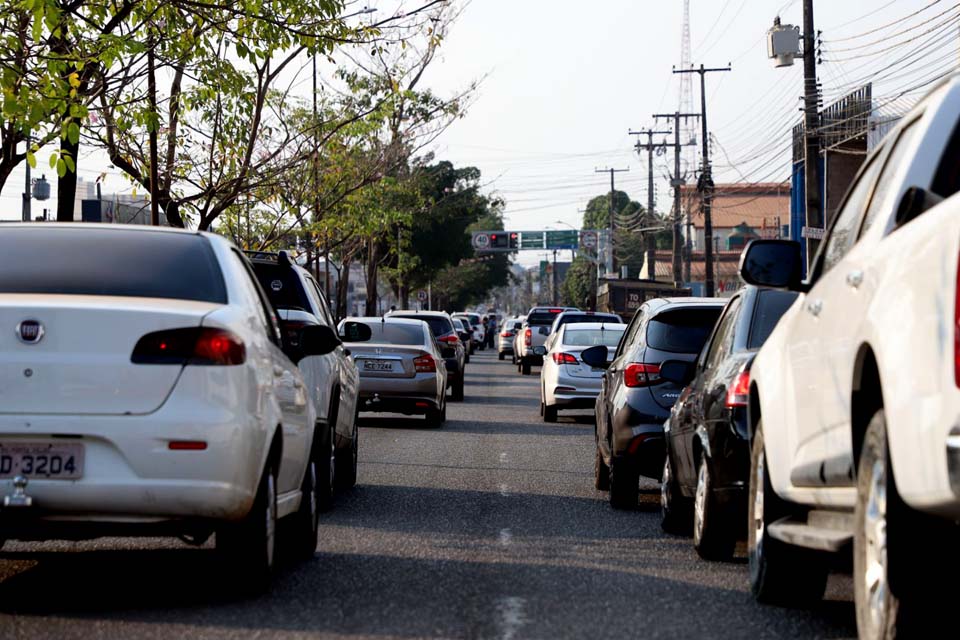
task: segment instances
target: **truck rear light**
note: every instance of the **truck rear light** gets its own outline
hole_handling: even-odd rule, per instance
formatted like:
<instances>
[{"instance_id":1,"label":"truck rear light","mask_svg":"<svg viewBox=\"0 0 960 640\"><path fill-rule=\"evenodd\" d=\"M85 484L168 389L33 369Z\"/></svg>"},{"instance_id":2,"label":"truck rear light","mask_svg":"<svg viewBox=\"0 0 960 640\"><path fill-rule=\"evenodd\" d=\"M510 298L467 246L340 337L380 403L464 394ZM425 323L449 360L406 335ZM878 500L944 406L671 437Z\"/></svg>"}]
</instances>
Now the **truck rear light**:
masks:
<instances>
[{"instance_id":1,"label":"truck rear light","mask_svg":"<svg viewBox=\"0 0 960 640\"><path fill-rule=\"evenodd\" d=\"M131 362L135 364L149 364L219 366L239 365L245 363L245 346L240 338L227 330L222 329L195 327L154 332L143 336L137 343L131 356Z\"/></svg>"},{"instance_id":2,"label":"truck rear light","mask_svg":"<svg viewBox=\"0 0 960 640\"><path fill-rule=\"evenodd\" d=\"M525 346L529 347L532 346L532 331L530 328L526 328L524 335L524 340Z\"/></svg>"},{"instance_id":3,"label":"truck rear light","mask_svg":"<svg viewBox=\"0 0 960 640\"><path fill-rule=\"evenodd\" d=\"M726 408L745 407L749 404L749 398L750 376L749 371L741 371L737 376L733 383L728 389L725 404Z\"/></svg>"},{"instance_id":4,"label":"truck rear light","mask_svg":"<svg viewBox=\"0 0 960 640\"><path fill-rule=\"evenodd\" d=\"M418 373L429 373L436 372L436 362L432 356L428 354L425 354L414 359L415 371Z\"/></svg>"},{"instance_id":5,"label":"truck rear light","mask_svg":"<svg viewBox=\"0 0 960 640\"><path fill-rule=\"evenodd\" d=\"M659 374L660 370L659 365L654 364L632 363L625 368L624 375L624 385L631 388L638 387L643 387L655 385L661 381Z\"/></svg>"},{"instance_id":6,"label":"truck rear light","mask_svg":"<svg viewBox=\"0 0 960 640\"><path fill-rule=\"evenodd\" d=\"M573 354L556 352L552 354L552 358L555 363L559 365L567 364L570 365L576 365L580 362Z\"/></svg>"}]
</instances>

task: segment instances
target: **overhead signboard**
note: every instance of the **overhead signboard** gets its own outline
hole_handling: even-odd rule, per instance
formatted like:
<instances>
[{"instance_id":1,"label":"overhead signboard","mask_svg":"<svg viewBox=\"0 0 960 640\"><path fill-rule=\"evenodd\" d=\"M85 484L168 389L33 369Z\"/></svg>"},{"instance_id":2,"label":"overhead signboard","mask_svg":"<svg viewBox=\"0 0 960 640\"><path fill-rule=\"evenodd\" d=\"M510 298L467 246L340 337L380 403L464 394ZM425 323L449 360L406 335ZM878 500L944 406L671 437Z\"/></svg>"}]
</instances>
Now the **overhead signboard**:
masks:
<instances>
[{"instance_id":1,"label":"overhead signboard","mask_svg":"<svg viewBox=\"0 0 960 640\"><path fill-rule=\"evenodd\" d=\"M555 249L575 249L579 248L578 232L576 230L562 231L545 231L546 249L550 250Z\"/></svg>"},{"instance_id":2,"label":"overhead signboard","mask_svg":"<svg viewBox=\"0 0 960 640\"><path fill-rule=\"evenodd\" d=\"M545 249L544 235L543 232L523 232L521 235L521 243L520 245L521 249Z\"/></svg>"}]
</instances>

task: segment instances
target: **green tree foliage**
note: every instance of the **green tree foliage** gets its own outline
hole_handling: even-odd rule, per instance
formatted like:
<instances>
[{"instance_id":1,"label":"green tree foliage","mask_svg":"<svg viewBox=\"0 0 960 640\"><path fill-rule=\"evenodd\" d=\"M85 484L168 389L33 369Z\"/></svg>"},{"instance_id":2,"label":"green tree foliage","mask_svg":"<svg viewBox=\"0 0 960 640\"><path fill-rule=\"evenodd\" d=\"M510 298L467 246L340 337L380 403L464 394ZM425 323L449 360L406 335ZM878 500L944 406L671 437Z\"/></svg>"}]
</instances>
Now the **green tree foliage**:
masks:
<instances>
[{"instance_id":1,"label":"green tree foliage","mask_svg":"<svg viewBox=\"0 0 960 640\"><path fill-rule=\"evenodd\" d=\"M595 264L582 256L577 256L573 261L568 270L560 289L561 303L567 306L573 306L584 309L595 309L596 305L597 273L597 268Z\"/></svg>"}]
</instances>

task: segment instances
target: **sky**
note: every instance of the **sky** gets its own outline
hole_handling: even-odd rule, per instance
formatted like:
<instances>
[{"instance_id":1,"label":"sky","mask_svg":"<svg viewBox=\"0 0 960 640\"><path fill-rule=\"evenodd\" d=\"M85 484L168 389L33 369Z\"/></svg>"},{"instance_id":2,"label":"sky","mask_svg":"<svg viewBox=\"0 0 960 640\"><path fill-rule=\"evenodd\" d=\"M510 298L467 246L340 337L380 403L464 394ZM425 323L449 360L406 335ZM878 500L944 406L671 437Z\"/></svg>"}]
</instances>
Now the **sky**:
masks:
<instances>
[{"instance_id":1,"label":"sky","mask_svg":"<svg viewBox=\"0 0 960 640\"><path fill-rule=\"evenodd\" d=\"M630 170L616 175L616 186L643 204L647 203L647 161L632 150L636 140L627 131L651 127L670 129L668 122L655 122L651 114L679 110L679 81L672 68L681 64L682 0L471 0L453 27L425 81L434 91L451 94L475 80L483 80L466 117L456 122L433 146L437 158L480 168L485 191L505 198L506 228L524 230L581 227L582 211L591 197L608 192L609 174L595 171L611 167ZM730 72L709 74L706 83L708 126L716 141L713 147L716 182L766 182L789 179L789 131L799 119L803 64L778 70L766 56L765 34L778 14L784 24L802 24L800 0L690 0L691 62L712 67L733 66ZM916 95L897 96L922 71L917 65L895 74L884 69L920 43L928 30L942 25L956 36L960 13L952 0L846 0L839 2L815 1L815 19L824 41L819 74L827 103L871 76L888 82L874 93L891 109L906 109ZM130 192L131 186L97 154L88 154L79 175L89 181L107 169L104 192ZM11 176L0 196L0 219L19 219L23 176L22 166ZM669 212L671 195L665 172L673 166L672 153L655 159L656 210ZM937 54L922 68L957 64L956 43L931 43ZM522 252L517 262L530 265L544 257L536 252ZM693 75L693 111L699 111L699 77ZM378 16L397 3L377 0ZM34 201L35 215L44 206ZM691 152L688 164L699 162Z\"/></svg>"}]
</instances>

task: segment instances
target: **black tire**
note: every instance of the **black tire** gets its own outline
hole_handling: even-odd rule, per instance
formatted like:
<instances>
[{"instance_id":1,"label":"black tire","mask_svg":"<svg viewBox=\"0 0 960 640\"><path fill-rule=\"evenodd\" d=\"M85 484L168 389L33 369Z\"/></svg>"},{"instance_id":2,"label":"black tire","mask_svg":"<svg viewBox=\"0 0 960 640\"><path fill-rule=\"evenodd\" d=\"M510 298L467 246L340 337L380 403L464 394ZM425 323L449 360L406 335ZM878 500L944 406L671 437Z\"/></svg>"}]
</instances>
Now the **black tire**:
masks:
<instances>
[{"instance_id":1,"label":"black tire","mask_svg":"<svg viewBox=\"0 0 960 640\"><path fill-rule=\"evenodd\" d=\"M231 573L231 583L246 592L261 593L269 588L276 567L277 498L276 477L277 473L273 465L269 465L263 473L254 502L249 513L241 521L225 525L217 531L216 544L217 551L223 556L225 568Z\"/></svg>"},{"instance_id":2,"label":"black tire","mask_svg":"<svg viewBox=\"0 0 960 640\"><path fill-rule=\"evenodd\" d=\"M358 449L359 429L356 424L357 418L355 418L353 435L349 446L342 449L338 449L336 453L336 469L335 480L337 488L341 490L346 490L354 487L357 483L358 467Z\"/></svg>"},{"instance_id":3,"label":"black tire","mask_svg":"<svg viewBox=\"0 0 960 640\"><path fill-rule=\"evenodd\" d=\"M855 606L859 638L886 638L936 637L946 628L949 606L938 606L939 582L929 574L932 570L941 575L954 575L957 566L947 566L949 555L944 551L955 546L956 530L947 531L943 526L912 510L900 498L891 468L887 442L884 410L879 410L869 423L864 439L857 474L857 503L855 512L854 565L853 573ZM868 560L877 541L883 544L886 553L879 556L885 560L875 564ZM871 528L874 534L883 531L883 539L878 541L870 533ZM868 585L868 575L878 578L878 582ZM883 597L873 598L873 591L879 588ZM872 612L871 603L877 606Z\"/></svg>"},{"instance_id":4,"label":"black tire","mask_svg":"<svg viewBox=\"0 0 960 640\"><path fill-rule=\"evenodd\" d=\"M526 362L522 362L521 365L521 371L522 375L528 376L531 375L531 364Z\"/></svg>"},{"instance_id":5,"label":"black tire","mask_svg":"<svg viewBox=\"0 0 960 640\"><path fill-rule=\"evenodd\" d=\"M548 405L544 404L543 415L544 422L549 423L556 423L558 418L558 410L556 405Z\"/></svg>"},{"instance_id":6,"label":"black tire","mask_svg":"<svg viewBox=\"0 0 960 640\"><path fill-rule=\"evenodd\" d=\"M455 401L464 401L464 383L465 373L461 372L461 373L455 381L452 387L452 399Z\"/></svg>"},{"instance_id":7,"label":"black tire","mask_svg":"<svg viewBox=\"0 0 960 640\"><path fill-rule=\"evenodd\" d=\"M428 427L441 427L445 419L445 406L441 406L439 409L433 408L428 409L425 416L425 421Z\"/></svg>"},{"instance_id":8,"label":"black tire","mask_svg":"<svg viewBox=\"0 0 960 640\"><path fill-rule=\"evenodd\" d=\"M609 469L609 502L614 509L629 510L634 509L638 506L639 492L639 472L635 465L631 464L626 460L611 458Z\"/></svg>"},{"instance_id":9,"label":"black tire","mask_svg":"<svg viewBox=\"0 0 960 640\"><path fill-rule=\"evenodd\" d=\"M503 361L505 358L505 353L503 352L499 352L498 355L498 360Z\"/></svg>"},{"instance_id":10,"label":"black tire","mask_svg":"<svg viewBox=\"0 0 960 640\"><path fill-rule=\"evenodd\" d=\"M692 523L692 503L690 499L683 496L676 482L669 451L665 455L664 467L661 480L660 505L661 527L665 532L677 535L690 535Z\"/></svg>"},{"instance_id":11,"label":"black tire","mask_svg":"<svg viewBox=\"0 0 960 640\"><path fill-rule=\"evenodd\" d=\"M333 506L336 483L337 463L337 453L335 439L335 425L327 425L319 422L316 427L324 430L317 444L317 450L314 454L316 466L316 495L319 511L324 512L329 511Z\"/></svg>"},{"instance_id":12,"label":"black tire","mask_svg":"<svg viewBox=\"0 0 960 640\"><path fill-rule=\"evenodd\" d=\"M594 480L594 485L597 490L604 491L609 491L610 472L608 467L604 461L599 446L595 446L595 450L594 471L595 475Z\"/></svg>"},{"instance_id":13,"label":"black tire","mask_svg":"<svg viewBox=\"0 0 960 640\"><path fill-rule=\"evenodd\" d=\"M301 488L302 495L300 507L296 513L286 519L289 522L282 522L282 529L288 533L289 541L285 546L295 561L305 561L313 557L317 549L320 507L318 492L320 467L318 459L312 457L305 472ZM323 456L324 451L320 450L320 455Z\"/></svg>"},{"instance_id":14,"label":"black tire","mask_svg":"<svg viewBox=\"0 0 960 640\"><path fill-rule=\"evenodd\" d=\"M732 518L722 512L713 490L709 458L702 454L698 470L698 481L693 510L693 539L695 550L702 559L714 561L729 561L733 556L737 541L736 531L731 523Z\"/></svg>"},{"instance_id":15,"label":"black tire","mask_svg":"<svg viewBox=\"0 0 960 640\"><path fill-rule=\"evenodd\" d=\"M470 354L468 353L466 354L465 355L464 364L468 364L470 361Z\"/></svg>"},{"instance_id":16,"label":"black tire","mask_svg":"<svg viewBox=\"0 0 960 640\"><path fill-rule=\"evenodd\" d=\"M767 535L769 525L782 518L793 514L797 508L775 495L767 470L762 425L758 422L751 453L751 469L748 499L748 561L751 590L756 600L766 604L795 607L808 607L822 600L828 575L828 566L824 555L808 549L789 545Z\"/></svg>"}]
</instances>

